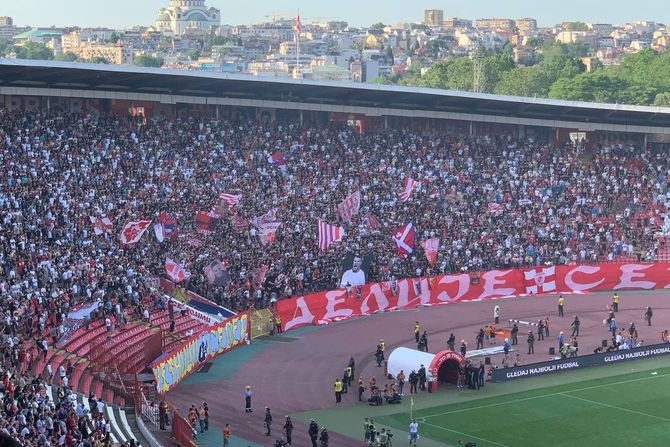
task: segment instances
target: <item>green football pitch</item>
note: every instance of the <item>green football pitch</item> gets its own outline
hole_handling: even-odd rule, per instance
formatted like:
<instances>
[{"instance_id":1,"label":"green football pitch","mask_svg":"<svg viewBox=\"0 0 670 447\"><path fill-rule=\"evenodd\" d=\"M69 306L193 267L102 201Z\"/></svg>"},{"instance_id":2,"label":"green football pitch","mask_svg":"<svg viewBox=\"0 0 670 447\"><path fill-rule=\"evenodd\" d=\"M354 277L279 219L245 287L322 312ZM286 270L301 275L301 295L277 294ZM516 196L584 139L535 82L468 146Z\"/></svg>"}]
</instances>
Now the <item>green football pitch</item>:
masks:
<instances>
[{"instance_id":1,"label":"green football pitch","mask_svg":"<svg viewBox=\"0 0 670 447\"><path fill-rule=\"evenodd\" d=\"M414 411L413 415L419 423L421 435L448 446L455 445L460 440L476 443L478 447L502 447L553 446L561 447L662 446L670 444L670 368L660 368L635 373L573 383L434 407ZM411 414L405 412L380 417L379 421L394 428L401 439L393 439L395 445L407 445L406 432Z\"/></svg>"}]
</instances>

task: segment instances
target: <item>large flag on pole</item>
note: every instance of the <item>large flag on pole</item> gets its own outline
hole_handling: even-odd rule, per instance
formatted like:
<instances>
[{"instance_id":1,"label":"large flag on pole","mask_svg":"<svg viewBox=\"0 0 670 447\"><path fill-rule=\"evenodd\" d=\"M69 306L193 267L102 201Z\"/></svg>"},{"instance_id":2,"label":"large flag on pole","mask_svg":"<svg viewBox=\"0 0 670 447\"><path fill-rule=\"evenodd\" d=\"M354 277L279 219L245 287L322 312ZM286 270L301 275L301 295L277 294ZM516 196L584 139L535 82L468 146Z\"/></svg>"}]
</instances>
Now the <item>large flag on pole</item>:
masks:
<instances>
[{"instance_id":1,"label":"large flag on pole","mask_svg":"<svg viewBox=\"0 0 670 447\"><path fill-rule=\"evenodd\" d=\"M360 207L360 199L361 201L360 191L356 191L350 195L343 201L337 206L338 211L344 222L350 221L353 216L358 214Z\"/></svg>"},{"instance_id":2,"label":"large flag on pole","mask_svg":"<svg viewBox=\"0 0 670 447\"><path fill-rule=\"evenodd\" d=\"M318 222L318 246L321 251L326 251L329 246L333 243L341 240L345 233L344 228L339 226L331 225L319 219Z\"/></svg>"},{"instance_id":3,"label":"large flag on pole","mask_svg":"<svg viewBox=\"0 0 670 447\"><path fill-rule=\"evenodd\" d=\"M138 242L151 223L151 220L132 221L125 225L120 235L121 243L126 244L133 244Z\"/></svg>"},{"instance_id":4,"label":"large flag on pole","mask_svg":"<svg viewBox=\"0 0 670 447\"><path fill-rule=\"evenodd\" d=\"M396 232L394 233L392 237L397 247L398 253L401 257L405 258L414 251L415 237L415 232L412 222L402 227L397 228Z\"/></svg>"},{"instance_id":5,"label":"large flag on pole","mask_svg":"<svg viewBox=\"0 0 670 447\"><path fill-rule=\"evenodd\" d=\"M408 201L413 191L419 183L410 177L405 177L404 186L403 191L399 193L400 199L403 202Z\"/></svg>"}]
</instances>

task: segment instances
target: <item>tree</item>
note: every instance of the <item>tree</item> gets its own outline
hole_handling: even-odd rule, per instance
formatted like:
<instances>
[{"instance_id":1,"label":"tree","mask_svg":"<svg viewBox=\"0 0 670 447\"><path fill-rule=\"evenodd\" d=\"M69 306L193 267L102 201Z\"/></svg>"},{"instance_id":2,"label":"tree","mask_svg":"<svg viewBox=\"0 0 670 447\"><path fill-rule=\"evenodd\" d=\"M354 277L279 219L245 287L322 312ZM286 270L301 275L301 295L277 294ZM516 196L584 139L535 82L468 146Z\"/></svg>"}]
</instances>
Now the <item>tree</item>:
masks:
<instances>
[{"instance_id":1,"label":"tree","mask_svg":"<svg viewBox=\"0 0 670 447\"><path fill-rule=\"evenodd\" d=\"M588 27L586 23L577 21L578 22L569 22L566 27L568 31L587 31Z\"/></svg>"},{"instance_id":2,"label":"tree","mask_svg":"<svg viewBox=\"0 0 670 447\"><path fill-rule=\"evenodd\" d=\"M69 52L60 53L56 55L55 56L55 60L60 61L68 62L72 62L77 61L78 57L75 53L71 52L67 51Z\"/></svg>"},{"instance_id":3,"label":"tree","mask_svg":"<svg viewBox=\"0 0 670 447\"><path fill-rule=\"evenodd\" d=\"M136 57L134 61L135 65L146 67L162 67L164 60L161 58L154 57L150 55L141 55Z\"/></svg>"},{"instance_id":4,"label":"tree","mask_svg":"<svg viewBox=\"0 0 670 447\"><path fill-rule=\"evenodd\" d=\"M447 88L448 69L450 62L443 61L437 63L433 65L425 72L424 76L420 79L419 85L427 87L436 88Z\"/></svg>"},{"instance_id":5,"label":"tree","mask_svg":"<svg viewBox=\"0 0 670 447\"><path fill-rule=\"evenodd\" d=\"M225 37L211 34L208 38L207 45L206 43L206 48L210 49L214 46L218 46L227 44L227 40Z\"/></svg>"},{"instance_id":6,"label":"tree","mask_svg":"<svg viewBox=\"0 0 670 447\"><path fill-rule=\"evenodd\" d=\"M545 74L549 80L550 84L561 78L572 78L584 72L586 68L578 59L563 54L559 54L551 57L546 57L540 65Z\"/></svg>"},{"instance_id":7,"label":"tree","mask_svg":"<svg viewBox=\"0 0 670 447\"><path fill-rule=\"evenodd\" d=\"M384 23L380 22L376 23L375 23L370 26L371 29L382 29L386 27L386 26Z\"/></svg>"},{"instance_id":8,"label":"tree","mask_svg":"<svg viewBox=\"0 0 670 447\"><path fill-rule=\"evenodd\" d=\"M187 55L190 60L196 60L200 57L201 53L200 49L196 48L192 48L187 51Z\"/></svg>"},{"instance_id":9,"label":"tree","mask_svg":"<svg viewBox=\"0 0 670 447\"><path fill-rule=\"evenodd\" d=\"M546 97L552 84L549 78L541 67L537 66L531 67L520 67L503 73L500 80L495 87L494 93L498 94L529 97Z\"/></svg>"},{"instance_id":10,"label":"tree","mask_svg":"<svg viewBox=\"0 0 670 447\"><path fill-rule=\"evenodd\" d=\"M587 45L581 42L572 42L567 44L563 44L554 40L546 40L541 48L545 59L561 55L577 58L588 54L589 49Z\"/></svg>"},{"instance_id":11,"label":"tree","mask_svg":"<svg viewBox=\"0 0 670 447\"><path fill-rule=\"evenodd\" d=\"M629 86L626 81L618 77L602 71L591 73L584 73L572 78L560 78L552 85L548 95L550 98L567 100L584 101L604 103L618 103L627 97L624 92Z\"/></svg>"},{"instance_id":12,"label":"tree","mask_svg":"<svg viewBox=\"0 0 670 447\"><path fill-rule=\"evenodd\" d=\"M530 47L537 48L543 46L545 40L540 37L531 37L527 39L526 44L526 45Z\"/></svg>"},{"instance_id":13,"label":"tree","mask_svg":"<svg viewBox=\"0 0 670 447\"><path fill-rule=\"evenodd\" d=\"M670 107L670 92L664 92L656 95L654 102L654 105L658 106L669 107Z\"/></svg>"},{"instance_id":14,"label":"tree","mask_svg":"<svg viewBox=\"0 0 670 447\"><path fill-rule=\"evenodd\" d=\"M118 43L121 38L122 34L118 33L115 30L113 33L112 31L111 37L110 39L112 43Z\"/></svg>"},{"instance_id":15,"label":"tree","mask_svg":"<svg viewBox=\"0 0 670 447\"><path fill-rule=\"evenodd\" d=\"M6 56L10 53L12 48L12 44L9 40L0 38L0 57Z\"/></svg>"},{"instance_id":16,"label":"tree","mask_svg":"<svg viewBox=\"0 0 670 447\"><path fill-rule=\"evenodd\" d=\"M510 56L501 54L487 56L483 61L484 65L485 82L483 91L492 93L500 80L503 74L514 69L516 65Z\"/></svg>"},{"instance_id":17,"label":"tree","mask_svg":"<svg viewBox=\"0 0 670 447\"><path fill-rule=\"evenodd\" d=\"M17 59L49 60L54 60L54 51L42 44L34 42L27 42L23 45L19 46L14 46L13 50L16 54Z\"/></svg>"}]
</instances>

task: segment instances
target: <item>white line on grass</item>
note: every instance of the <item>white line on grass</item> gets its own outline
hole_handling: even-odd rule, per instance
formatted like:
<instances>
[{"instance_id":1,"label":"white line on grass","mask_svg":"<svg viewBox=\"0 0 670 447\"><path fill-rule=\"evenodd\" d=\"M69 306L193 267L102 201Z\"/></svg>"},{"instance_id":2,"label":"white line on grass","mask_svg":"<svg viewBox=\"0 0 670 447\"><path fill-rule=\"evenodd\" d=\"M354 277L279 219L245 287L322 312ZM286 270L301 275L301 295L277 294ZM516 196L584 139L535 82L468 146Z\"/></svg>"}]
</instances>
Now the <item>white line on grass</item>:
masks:
<instances>
[{"instance_id":1,"label":"white line on grass","mask_svg":"<svg viewBox=\"0 0 670 447\"><path fill-rule=\"evenodd\" d=\"M492 441L482 438L466 433L458 431L444 427L431 424L427 423L422 424L427 425L431 427L455 433L463 436L469 438L477 439L477 440L498 446L503 447L509 447L509 446Z\"/></svg>"},{"instance_id":2,"label":"white line on grass","mask_svg":"<svg viewBox=\"0 0 670 447\"><path fill-rule=\"evenodd\" d=\"M458 413L505 405L532 400L561 395L565 393L583 391L630 383L646 380L669 376L670 374L665 374L661 375L651 376L627 380L598 385L576 389L528 397L490 404L471 407L448 411L424 416L426 419L445 415Z\"/></svg>"},{"instance_id":3,"label":"white line on grass","mask_svg":"<svg viewBox=\"0 0 670 447\"><path fill-rule=\"evenodd\" d=\"M606 407L631 413L639 415L653 418L662 420L666 422L670 422L670 419L646 413L633 410L618 406L612 405L597 401L579 397L564 393L560 393L560 395L585 402L594 404Z\"/></svg>"}]
</instances>

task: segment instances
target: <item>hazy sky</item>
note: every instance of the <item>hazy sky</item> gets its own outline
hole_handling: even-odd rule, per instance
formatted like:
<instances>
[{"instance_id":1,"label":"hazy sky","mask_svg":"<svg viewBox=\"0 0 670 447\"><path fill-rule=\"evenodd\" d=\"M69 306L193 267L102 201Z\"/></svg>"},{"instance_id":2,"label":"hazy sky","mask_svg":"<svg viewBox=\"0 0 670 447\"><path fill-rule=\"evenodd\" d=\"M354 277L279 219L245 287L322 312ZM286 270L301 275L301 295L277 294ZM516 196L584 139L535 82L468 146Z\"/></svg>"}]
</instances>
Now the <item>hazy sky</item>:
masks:
<instances>
[{"instance_id":1,"label":"hazy sky","mask_svg":"<svg viewBox=\"0 0 670 447\"><path fill-rule=\"evenodd\" d=\"M286 14L300 12L307 23L310 17L320 21L322 17L344 20L353 25L367 25L380 21L389 24L421 20L424 8L444 9L445 17L454 16L466 18L501 17L514 18L535 17L541 26L548 26L566 20L578 20L588 22L621 23L634 20L650 20L666 23L670 17L668 0L451 0L293 0L207 0L207 4L221 9L223 24L243 24L259 22L265 20L264 16L274 11ZM168 0L0 0L0 16L7 15L13 17L17 25L47 26L82 25L115 27L119 28L135 25L149 25L154 24L158 8L170 4Z\"/></svg>"}]
</instances>

